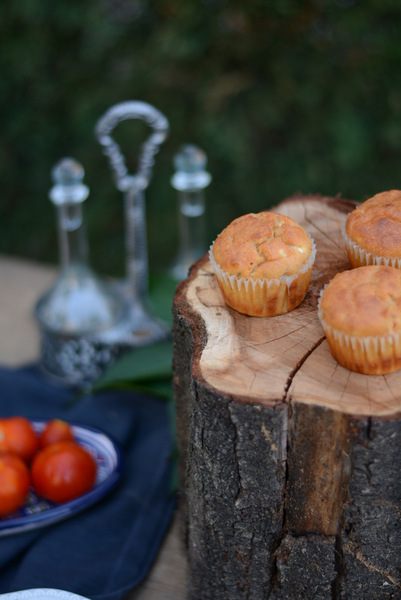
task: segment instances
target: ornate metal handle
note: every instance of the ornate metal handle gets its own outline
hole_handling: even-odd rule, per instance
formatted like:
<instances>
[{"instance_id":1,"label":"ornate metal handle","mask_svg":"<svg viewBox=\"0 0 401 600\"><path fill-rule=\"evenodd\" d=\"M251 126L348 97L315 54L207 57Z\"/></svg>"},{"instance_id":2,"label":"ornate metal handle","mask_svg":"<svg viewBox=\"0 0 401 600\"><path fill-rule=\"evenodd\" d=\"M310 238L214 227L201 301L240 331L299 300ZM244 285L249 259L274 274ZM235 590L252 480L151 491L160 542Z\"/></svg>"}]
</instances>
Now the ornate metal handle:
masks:
<instances>
[{"instance_id":1,"label":"ornate metal handle","mask_svg":"<svg viewBox=\"0 0 401 600\"><path fill-rule=\"evenodd\" d=\"M103 147L103 152L109 159L117 188L124 193L135 184L139 189L145 189L149 182L154 161L154 156L157 152L162 142L166 139L169 129L169 124L167 118L153 106L141 101L127 101L112 106L98 121L95 130L99 142ZM138 164L138 171L136 175L129 175L126 163L119 146L111 136L112 131L121 122L129 119L139 119L144 121L154 130L143 145Z\"/></svg>"},{"instance_id":2,"label":"ornate metal handle","mask_svg":"<svg viewBox=\"0 0 401 600\"><path fill-rule=\"evenodd\" d=\"M148 282L148 264L146 232L146 212L144 191L149 182L155 155L168 133L169 127L166 117L151 105L140 101L128 101L113 106L98 121L95 130L98 140L103 148L103 152L109 159L117 188L123 193L125 210L127 286L124 286L124 294L130 305L130 312L128 325L131 335L131 343L136 346L165 336L166 330L147 310ZM139 119L144 121L154 130L142 146L138 162L138 172L134 175L129 174L124 157L118 145L111 135L114 128L121 122L130 119Z\"/></svg>"}]
</instances>

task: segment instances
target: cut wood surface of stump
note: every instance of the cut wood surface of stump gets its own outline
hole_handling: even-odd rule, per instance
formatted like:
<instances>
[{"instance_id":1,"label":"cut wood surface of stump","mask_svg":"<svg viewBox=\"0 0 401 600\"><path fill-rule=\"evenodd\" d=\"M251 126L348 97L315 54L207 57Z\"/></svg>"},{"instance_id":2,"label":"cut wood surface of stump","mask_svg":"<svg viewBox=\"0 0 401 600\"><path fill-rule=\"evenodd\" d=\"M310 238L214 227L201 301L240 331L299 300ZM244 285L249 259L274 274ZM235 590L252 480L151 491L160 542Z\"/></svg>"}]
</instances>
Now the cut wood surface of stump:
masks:
<instances>
[{"instance_id":1,"label":"cut wood surface of stump","mask_svg":"<svg viewBox=\"0 0 401 600\"><path fill-rule=\"evenodd\" d=\"M357 204L339 197L299 196L282 203L272 210L289 216L305 228L317 244L317 255L309 291L304 301L292 312L272 318L257 318L239 314L225 304L207 255L194 265L187 279L178 286L173 306L174 377L183 502L190 575L189 600L401 600L401 371L383 376L360 375L343 368L332 357L317 315L317 302L320 291L336 273L350 268L340 230L344 218Z\"/></svg>"}]
</instances>

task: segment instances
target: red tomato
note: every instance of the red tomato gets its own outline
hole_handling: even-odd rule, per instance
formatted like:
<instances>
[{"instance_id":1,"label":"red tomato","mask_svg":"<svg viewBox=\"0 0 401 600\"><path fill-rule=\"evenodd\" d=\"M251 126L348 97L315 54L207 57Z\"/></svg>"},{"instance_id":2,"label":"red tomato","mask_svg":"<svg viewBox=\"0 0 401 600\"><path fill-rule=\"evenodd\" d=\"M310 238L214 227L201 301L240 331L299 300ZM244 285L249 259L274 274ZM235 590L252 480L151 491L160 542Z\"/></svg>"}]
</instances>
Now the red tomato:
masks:
<instances>
[{"instance_id":1,"label":"red tomato","mask_svg":"<svg viewBox=\"0 0 401 600\"><path fill-rule=\"evenodd\" d=\"M90 490L96 481L97 466L95 460L89 452L76 442L72 441L63 441L44 448L37 453L32 464L31 473L33 486L38 495L58 503L66 502L75 498Z\"/></svg>"},{"instance_id":2,"label":"red tomato","mask_svg":"<svg viewBox=\"0 0 401 600\"><path fill-rule=\"evenodd\" d=\"M4 516L18 510L24 502L28 494L30 485L30 477L28 468L24 461L17 455L9 453L0 454L0 516Z\"/></svg>"},{"instance_id":3,"label":"red tomato","mask_svg":"<svg viewBox=\"0 0 401 600\"><path fill-rule=\"evenodd\" d=\"M21 457L26 462L30 462L36 452L39 448L39 437L30 421L27 418L19 416L0 418L0 452L11 452Z\"/></svg>"},{"instance_id":4,"label":"red tomato","mask_svg":"<svg viewBox=\"0 0 401 600\"><path fill-rule=\"evenodd\" d=\"M40 435L40 442L42 447L57 443L61 441L74 441L75 437L74 435L73 428L67 422L60 419L53 419L48 421L45 426Z\"/></svg>"}]
</instances>

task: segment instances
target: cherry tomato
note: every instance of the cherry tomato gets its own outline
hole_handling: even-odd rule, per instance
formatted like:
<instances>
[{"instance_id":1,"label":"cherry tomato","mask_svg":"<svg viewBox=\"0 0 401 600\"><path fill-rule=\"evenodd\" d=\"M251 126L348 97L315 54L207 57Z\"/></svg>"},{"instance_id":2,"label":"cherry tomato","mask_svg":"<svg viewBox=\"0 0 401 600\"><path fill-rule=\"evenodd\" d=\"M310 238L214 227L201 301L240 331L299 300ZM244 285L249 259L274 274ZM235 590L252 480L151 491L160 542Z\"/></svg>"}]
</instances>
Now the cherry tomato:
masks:
<instances>
[{"instance_id":1,"label":"cherry tomato","mask_svg":"<svg viewBox=\"0 0 401 600\"><path fill-rule=\"evenodd\" d=\"M75 437L74 434L73 429L69 423L60 419L53 419L48 421L45 426L40 435L40 442L42 447L44 447L62 441L74 441Z\"/></svg>"},{"instance_id":2,"label":"cherry tomato","mask_svg":"<svg viewBox=\"0 0 401 600\"><path fill-rule=\"evenodd\" d=\"M30 485L30 477L28 468L25 462L17 455L9 453L0 454L0 517L14 512L22 506L28 494Z\"/></svg>"},{"instance_id":3,"label":"cherry tomato","mask_svg":"<svg viewBox=\"0 0 401 600\"><path fill-rule=\"evenodd\" d=\"M47 446L37 453L32 463L31 472L33 486L38 495L57 503L63 503L75 498L90 490L95 483L97 470L96 462L91 454L79 444L73 441L62 441L58 443Z\"/></svg>"},{"instance_id":4,"label":"cherry tomato","mask_svg":"<svg viewBox=\"0 0 401 600\"><path fill-rule=\"evenodd\" d=\"M36 452L39 448L39 437L30 421L26 418L21 416L16 416L0 419L0 452L11 452L21 457L26 462L30 462Z\"/></svg>"}]
</instances>

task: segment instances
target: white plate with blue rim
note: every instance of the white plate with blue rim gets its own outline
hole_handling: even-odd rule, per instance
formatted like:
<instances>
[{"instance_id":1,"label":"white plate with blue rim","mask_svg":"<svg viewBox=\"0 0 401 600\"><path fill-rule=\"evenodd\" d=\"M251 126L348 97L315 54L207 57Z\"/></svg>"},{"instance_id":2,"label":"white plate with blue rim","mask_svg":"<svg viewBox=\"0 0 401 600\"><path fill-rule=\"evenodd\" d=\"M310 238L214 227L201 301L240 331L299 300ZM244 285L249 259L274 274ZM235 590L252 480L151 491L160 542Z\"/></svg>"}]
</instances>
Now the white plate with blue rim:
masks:
<instances>
[{"instance_id":1,"label":"white plate with blue rim","mask_svg":"<svg viewBox=\"0 0 401 600\"><path fill-rule=\"evenodd\" d=\"M95 459L97 466L97 474L96 481L92 489L77 498L62 504L55 504L38 496L32 488L23 506L16 512L0 518L0 537L23 532L43 527L73 516L97 502L113 489L117 485L122 473L122 453L119 445L103 432L92 427L71 423L76 441L88 450ZM38 433L44 428L46 421L35 421L31 422Z\"/></svg>"},{"instance_id":2,"label":"white plate with blue rim","mask_svg":"<svg viewBox=\"0 0 401 600\"><path fill-rule=\"evenodd\" d=\"M36 589L31 589L0 594L0 599L7 600L89 600L89 599L80 595L63 590L48 588L34 588Z\"/></svg>"}]
</instances>

